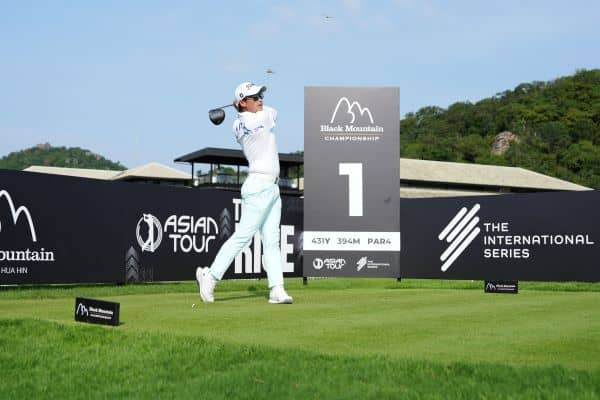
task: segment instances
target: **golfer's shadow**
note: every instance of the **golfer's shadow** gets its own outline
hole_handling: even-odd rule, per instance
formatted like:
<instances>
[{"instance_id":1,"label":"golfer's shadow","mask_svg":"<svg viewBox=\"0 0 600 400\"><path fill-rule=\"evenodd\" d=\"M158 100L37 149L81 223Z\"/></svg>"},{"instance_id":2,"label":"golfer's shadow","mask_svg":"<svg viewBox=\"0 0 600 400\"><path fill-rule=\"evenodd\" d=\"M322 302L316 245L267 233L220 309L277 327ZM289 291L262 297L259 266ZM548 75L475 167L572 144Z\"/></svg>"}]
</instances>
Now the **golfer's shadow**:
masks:
<instances>
[{"instance_id":1,"label":"golfer's shadow","mask_svg":"<svg viewBox=\"0 0 600 400\"><path fill-rule=\"evenodd\" d=\"M241 295L223 298L215 299L216 302L219 302L237 300L243 299L254 298L259 297L268 298L268 292L266 291L254 291L245 295Z\"/></svg>"}]
</instances>

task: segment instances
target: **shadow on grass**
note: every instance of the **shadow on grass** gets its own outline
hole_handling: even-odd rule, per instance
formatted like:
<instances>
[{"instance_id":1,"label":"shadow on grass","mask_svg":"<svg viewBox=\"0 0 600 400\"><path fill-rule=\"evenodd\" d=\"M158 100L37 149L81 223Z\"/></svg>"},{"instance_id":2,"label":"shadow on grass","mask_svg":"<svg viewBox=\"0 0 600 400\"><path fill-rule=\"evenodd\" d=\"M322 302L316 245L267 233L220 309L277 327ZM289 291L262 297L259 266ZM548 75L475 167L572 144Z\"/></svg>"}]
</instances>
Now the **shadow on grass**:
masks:
<instances>
[{"instance_id":1,"label":"shadow on grass","mask_svg":"<svg viewBox=\"0 0 600 400\"><path fill-rule=\"evenodd\" d=\"M254 292L250 292L249 294L245 295L232 296L224 298L219 298L214 301L218 302L231 301L245 299L260 297L267 299L268 297L268 293L263 291L258 291Z\"/></svg>"}]
</instances>

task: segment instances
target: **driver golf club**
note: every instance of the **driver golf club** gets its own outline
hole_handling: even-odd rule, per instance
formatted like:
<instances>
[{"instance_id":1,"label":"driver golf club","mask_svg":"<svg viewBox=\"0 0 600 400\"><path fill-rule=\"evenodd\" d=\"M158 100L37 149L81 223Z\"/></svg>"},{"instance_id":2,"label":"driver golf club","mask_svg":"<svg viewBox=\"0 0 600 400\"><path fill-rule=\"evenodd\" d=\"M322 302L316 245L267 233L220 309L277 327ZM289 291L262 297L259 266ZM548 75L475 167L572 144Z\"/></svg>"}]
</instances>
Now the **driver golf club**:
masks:
<instances>
[{"instance_id":1,"label":"driver golf club","mask_svg":"<svg viewBox=\"0 0 600 400\"><path fill-rule=\"evenodd\" d=\"M225 117L225 113L224 108L233 106L233 104L229 104L218 108L212 109L208 111L210 121L215 125L219 125L224 121Z\"/></svg>"}]
</instances>

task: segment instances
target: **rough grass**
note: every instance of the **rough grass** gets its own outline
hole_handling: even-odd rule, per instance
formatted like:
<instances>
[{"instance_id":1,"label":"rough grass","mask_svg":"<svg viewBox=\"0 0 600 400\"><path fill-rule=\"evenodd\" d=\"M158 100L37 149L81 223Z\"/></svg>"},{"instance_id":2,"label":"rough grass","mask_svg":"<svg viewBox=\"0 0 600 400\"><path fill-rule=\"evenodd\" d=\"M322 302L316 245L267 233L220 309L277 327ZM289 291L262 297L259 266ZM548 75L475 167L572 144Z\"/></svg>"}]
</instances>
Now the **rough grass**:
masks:
<instances>
[{"instance_id":1,"label":"rough grass","mask_svg":"<svg viewBox=\"0 0 600 400\"><path fill-rule=\"evenodd\" d=\"M0 393L3 398L168 398L251 399L292 398L298 399L395 398L415 399L428 398L453 399L497 398L597 399L600 394L600 373L571 370L559 366L537 367L518 367L489 363L458 363L442 364L433 362L391 359L381 356L360 356L326 355L300 350L279 350L258 346L224 344L198 337L188 337L169 334L149 334L125 332L116 329L81 325L75 326L32 320L0 321L0 342L4 350L0 355L0 361L3 366L3 382Z\"/></svg>"}]
</instances>

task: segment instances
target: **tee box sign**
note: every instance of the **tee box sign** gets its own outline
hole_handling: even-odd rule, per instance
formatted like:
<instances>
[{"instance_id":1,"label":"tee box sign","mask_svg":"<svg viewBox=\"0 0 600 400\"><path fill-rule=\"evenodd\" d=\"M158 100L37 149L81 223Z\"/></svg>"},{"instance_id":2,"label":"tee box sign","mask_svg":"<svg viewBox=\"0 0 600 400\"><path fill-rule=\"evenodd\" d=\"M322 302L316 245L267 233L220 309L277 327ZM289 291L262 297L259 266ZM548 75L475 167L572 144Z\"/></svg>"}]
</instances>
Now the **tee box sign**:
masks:
<instances>
[{"instance_id":1,"label":"tee box sign","mask_svg":"<svg viewBox=\"0 0 600 400\"><path fill-rule=\"evenodd\" d=\"M81 322L118 326L120 323L119 317L120 311L120 303L80 297L77 297L75 303L75 320Z\"/></svg>"},{"instance_id":2,"label":"tee box sign","mask_svg":"<svg viewBox=\"0 0 600 400\"><path fill-rule=\"evenodd\" d=\"M364 88L360 87L306 87L305 92L305 152L304 156L305 166L303 257L303 276L353 277L399 277L400 244L399 157L399 123L400 119L399 100L399 87Z\"/></svg>"}]
</instances>

